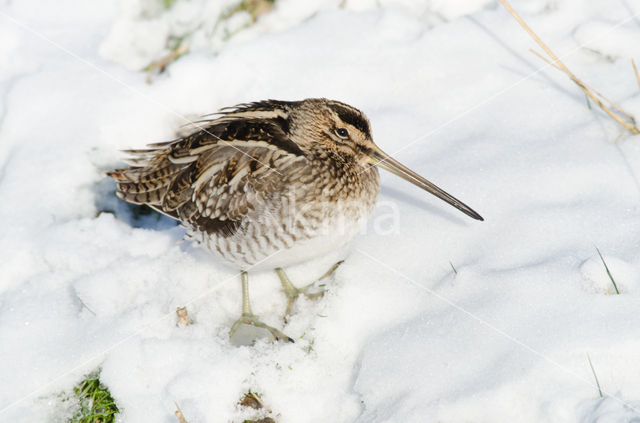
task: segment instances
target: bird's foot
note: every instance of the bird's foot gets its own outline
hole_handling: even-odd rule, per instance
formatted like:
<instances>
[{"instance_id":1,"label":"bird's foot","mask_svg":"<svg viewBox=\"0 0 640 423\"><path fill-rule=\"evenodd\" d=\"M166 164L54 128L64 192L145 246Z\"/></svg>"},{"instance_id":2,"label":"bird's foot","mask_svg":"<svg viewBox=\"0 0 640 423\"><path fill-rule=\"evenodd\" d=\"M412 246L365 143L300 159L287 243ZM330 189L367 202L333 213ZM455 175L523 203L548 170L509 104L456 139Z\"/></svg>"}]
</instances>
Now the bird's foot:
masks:
<instances>
[{"instance_id":1,"label":"bird's foot","mask_svg":"<svg viewBox=\"0 0 640 423\"><path fill-rule=\"evenodd\" d=\"M285 289L285 294L287 298L287 305L284 317L285 322L287 321L287 317L291 315L293 310L293 306L296 300L300 294L311 300L315 300L321 297L326 293L326 289L320 286L316 286L316 282L314 282L302 288Z\"/></svg>"},{"instance_id":2,"label":"bird's foot","mask_svg":"<svg viewBox=\"0 0 640 423\"><path fill-rule=\"evenodd\" d=\"M281 279L287 299L287 306L284 317L285 322L287 321L287 317L292 314L294 302L301 294L311 300L315 300L323 296L327 290L321 282L332 275L335 271L342 263L344 261L341 261L334 264L331 268L315 281L303 287L299 288L295 287L289 280L285 273L281 270L277 272Z\"/></svg>"},{"instance_id":3,"label":"bird's foot","mask_svg":"<svg viewBox=\"0 0 640 423\"><path fill-rule=\"evenodd\" d=\"M248 313L243 313L241 317L233 323L229 335L230 339L235 335L238 329L242 324L249 325L267 330L275 340L282 341L291 342L295 342L292 338L288 336L281 331L273 327L266 324L260 320L255 315Z\"/></svg>"}]
</instances>

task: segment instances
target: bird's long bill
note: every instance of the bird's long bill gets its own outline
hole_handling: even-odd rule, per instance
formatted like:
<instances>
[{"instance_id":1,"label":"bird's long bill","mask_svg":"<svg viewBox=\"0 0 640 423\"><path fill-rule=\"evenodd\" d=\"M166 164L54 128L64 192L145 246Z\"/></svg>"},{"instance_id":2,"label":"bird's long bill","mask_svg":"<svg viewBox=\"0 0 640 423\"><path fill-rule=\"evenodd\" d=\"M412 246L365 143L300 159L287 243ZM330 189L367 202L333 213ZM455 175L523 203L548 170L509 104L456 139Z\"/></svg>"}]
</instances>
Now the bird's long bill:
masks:
<instances>
[{"instance_id":1,"label":"bird's long bill","mask_svg":"<svg viewBox=\"0 0 640 423\"><path fill-rule=\"evenodd\" d=\"M372 159L371 164L375 165L392 173L423 189L448 203L472 218L482 221L484 220L478 213L465 204L441 189L432 183L400 163L378 148L376 148L371 157Z\"/></svg>"}]
</instances>

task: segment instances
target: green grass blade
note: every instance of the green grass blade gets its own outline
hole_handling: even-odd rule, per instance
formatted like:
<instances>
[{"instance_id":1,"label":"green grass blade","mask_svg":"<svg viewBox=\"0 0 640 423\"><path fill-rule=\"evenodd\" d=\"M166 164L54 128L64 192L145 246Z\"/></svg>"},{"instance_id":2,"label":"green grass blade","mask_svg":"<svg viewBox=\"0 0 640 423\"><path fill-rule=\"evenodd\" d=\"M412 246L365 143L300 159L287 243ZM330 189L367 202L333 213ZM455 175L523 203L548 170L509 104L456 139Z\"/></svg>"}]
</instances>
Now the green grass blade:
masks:
<instances>
[{"instance_id":1,"label":"green grass blade","mask_svg":"<svg viewBox=\"0 0 640 423\"><path fill-rule=\"evenodd\" d=\"M596 246L596 251L597 251L605 268L606 272L610 279L612 283L616 293L617 294L619 295L620 293L618 289L617 285L605 261L601 253L597 247Z\"/></svg>"},{"instance_id":2,"label":"green grass blade","mask_svg":"<svg viewBox=\"0 0 640 423\"><path fill-rule=\"evenodd\" d=\"M602 399L603 397L603 395L599 381L593 366L590 358L588 354L587 355L588 361L592 372L594 376L595 382L596 380L596 385L598 389L599 395Z\"/></svg>"}]
</instances>

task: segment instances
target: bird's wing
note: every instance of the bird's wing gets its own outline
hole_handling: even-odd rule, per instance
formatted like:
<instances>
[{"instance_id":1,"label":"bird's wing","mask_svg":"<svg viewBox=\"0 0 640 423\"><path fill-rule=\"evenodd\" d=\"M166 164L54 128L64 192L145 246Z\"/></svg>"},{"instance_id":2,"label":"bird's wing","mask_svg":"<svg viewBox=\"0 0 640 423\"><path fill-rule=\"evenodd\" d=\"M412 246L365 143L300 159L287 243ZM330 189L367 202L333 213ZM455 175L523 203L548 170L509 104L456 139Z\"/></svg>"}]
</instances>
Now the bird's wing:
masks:
<instances>
[{"instance_id":1,"label":"bird's wing","mask_svg":"<svg viewBox=\"0 0 640 423\"><path fill-rule=\"evenodd\" d=\"M286 180L285 173L292 167L299 167L300 160L287 154L274 150L267 150L263 147L257 147L236 149L229 146L224 146L202 157L193 163L188 170L183 173L183 178L176 178L169 188L163 203L163 210L176 210L179 218L201 231L209 233L221 231L225 234L231 234L239 227L243 219L265 212L265 207L274 196L286 190Z\"/></svg>"},{"instance_id":2,"label":"bird's wing","mask_svg":"<svg viewBox=\"0 0 640 423\"><path fill-rule=\"evenodd\" d=\"M226 115L210 122L204 127L179 140L149 145L150 149L126 151L133 156L127 162L133 166L126 169L119 169L109 173L117 182L118 195L129 202L146 204L163 213L180 220L201 231L228 234L234 233L241 223L255 208L286 188L287 176L302 168L306 159L296 144L291 142L278 119L238 117Z\"/></svg>"}]
</instances>

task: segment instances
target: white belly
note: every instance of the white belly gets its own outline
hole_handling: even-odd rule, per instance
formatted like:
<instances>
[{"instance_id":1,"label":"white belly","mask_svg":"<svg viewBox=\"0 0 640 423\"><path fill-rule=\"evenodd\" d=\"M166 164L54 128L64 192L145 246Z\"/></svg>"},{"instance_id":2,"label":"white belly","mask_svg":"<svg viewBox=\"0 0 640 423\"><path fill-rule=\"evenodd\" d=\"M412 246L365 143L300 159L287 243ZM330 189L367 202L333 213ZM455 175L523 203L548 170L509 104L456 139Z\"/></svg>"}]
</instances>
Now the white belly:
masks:
<instances>
[{"instance_id":1,"label":"white belly","mask_svg":"<svg viewBox=\"0 0 640 423\"><path fill-rule=\"evenodd\" d=\"M251 266L251 270L260 270L273 269L279 267L286 267L301 263L326 254L335 250L343 246L347 243L357 234L360 229L361 224L354 224L351 229L331 232L315 237L296 242L292 247L278 250L276 250L257 263Z\"/></svg>"}]
</instances>

